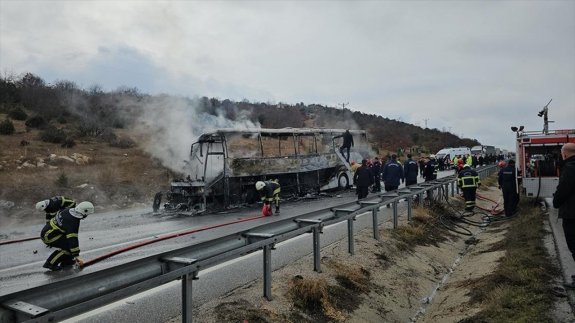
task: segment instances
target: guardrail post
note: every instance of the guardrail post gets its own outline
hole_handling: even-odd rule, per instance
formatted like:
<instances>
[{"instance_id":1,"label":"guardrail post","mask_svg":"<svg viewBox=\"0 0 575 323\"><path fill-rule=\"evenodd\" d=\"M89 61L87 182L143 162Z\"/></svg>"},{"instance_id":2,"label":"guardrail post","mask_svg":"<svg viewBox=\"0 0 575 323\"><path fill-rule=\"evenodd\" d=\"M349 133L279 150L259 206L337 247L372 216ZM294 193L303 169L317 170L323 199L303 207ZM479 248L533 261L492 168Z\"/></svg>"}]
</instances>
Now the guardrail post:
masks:
<instances>
[{"instance_id":1,"label":"guardrail post","mask_svg":"<svg viewBox=\"0 0 575 323\"><path fill-rule=\"evenodd\" d=\"M451 186L451 197L454 197L455 189L455 182L452 181L450 184Z\"/></svg>"},{"instance_id":2,"label":"guardrail post","mask_svg":"<svg viewBox=\"0 0 575 323\"><path fill-rule=\"evenodd\" d=\"M373 233L374 239L379 240L380 240L378 226L378 214L379 208L377 207L372 210L373 229Z\"/></svg>"},{"instance_id":3,"label":"guardrail post","mask_svg":"<svg viewBox=\"0 0 575 323\"><path fill-rule=\"evenodd\" d=\"M354 254L354 250L353 231L353 226L354 218L351 218L347 220L348 224L348 252L353 255Z\"/></svg>"},{"instance_id":4,"label":"guardrail post","mask_svg":"<svg viewBox=\"0 0 575 323\"><path fill-rule=\"evenodd\" d=\"M312 230L313 236L314 261L314 271L321 273L320 249L320 230L318 226L314 226Z\"/></svg>"},{"instance_id":5,"label":"guardrail post","mask_svg":"<svg viewBox=\"0 0 575 323\"><path fill-rule=\"evenodd\" d=\"M444 186L444 196L446 201L448 201L449 197L449 184L446 183Z\"/></svg>"},{"instance_id":6,"label":"guardrail post","mask_svg":"<svg viewBox=\"0 0 575 323\"><path fill-rule=\"evenodd\" d=\"M182 285L182 323L192 323L192 308L193 304L192 297L192 284L193 280L197 279L197 273L196 272L188 274L181 277Z\"/></svg>"},{"instance_id":7,"label":"guardrail post","mask_svg":"<svg viewBox=\"0 0 575 323\"><path fill-rule=\"evenodd\" d=\"M398 225L398 220L397 203L398 205L397 201L395 201L392 203L393 211L393 228L396 229Z\"/></svg>"},{"instance_id":8,"label":"guardrail post","mask_svg":"<svg viewBox=\"0 0 575 323\"><path fill-rule=\"evenodd\" d=\"M411 222L412 212L413 197L411 194L408 198L407 196L407 216L408 222Z\"/></svg>"},{"instance_id":9,"label":"guardrail post","mask_svg":"<svg viewBox=\"0 0 575 323\"><path fill-rule=\"evenodd\" d=\"M272 301L271 288L271 250L272 246L270 245L265 245L263 248L263 254L264 286L263 285L264 292L264 296L268 301Z\"/></svg>"}]
</instances>

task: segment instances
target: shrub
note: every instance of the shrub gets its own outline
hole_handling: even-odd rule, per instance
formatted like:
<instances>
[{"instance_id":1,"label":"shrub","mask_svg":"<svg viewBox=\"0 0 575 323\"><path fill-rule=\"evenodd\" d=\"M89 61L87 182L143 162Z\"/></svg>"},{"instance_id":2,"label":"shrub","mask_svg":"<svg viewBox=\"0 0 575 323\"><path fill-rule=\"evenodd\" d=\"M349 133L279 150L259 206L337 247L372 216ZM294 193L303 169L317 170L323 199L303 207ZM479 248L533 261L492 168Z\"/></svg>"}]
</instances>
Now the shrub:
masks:
<instances>
[{"instance_id":1,"label":"shrub","mask_svg":"<svg viewBox=\"0 0 575 323\"><path fill-rule=\"evenodd\" d=\"M25 124L27 127L34 128L41 128L46 125L46 123L45 119L40 116L34 116L26 120Z\"/></svg>"},{"instance_id":2,"label":"shrub","mask_svg":"<svg viewBox=\"0 0 575 323\"><path fill-rule=\"evenodd\" d=\"M11 120L7 119L3 120L5 121L0 122L0 134L5 135L10 135L14 133L15 131L14 125L13 124Z\"/></svg>"},{"instance_id":3,"label":"shrub","mask_svg":"<svg viewBox=\"0 0 575 323\"><path fill-rule=\"evenodd\" d=\"M61 124L66 124L67 122L67 120L65 116L64 115L61 115L57 118L57 122Z\"/></svg>"},{"instance_id":4,"label":"shrub","mask_svg":"<svg viewBox=\"0 0 575 323\"><path fill-rule=\"evenodd\" d=\"M21 108L19 107L15 107L8 112L8 116L13 119L16 120L22 120L20 121L26 120L28 116L26 112Z\"/></svg>"},{"instance_id":5,"label":"shrub","mask_svg":"<svg viewBox=\"0 0 575 323\"><path fill-rule=\"evenodd\" d=\"M69 182L69 180L65 173L61 173L57 179L56 178L55 184L60 187L67 187Z\"/></svg>"},{"instance_id":6,"label":"shrub","mask_svg":"<svg viewBox=\"0 0 575 323\"><path fill-rule=\"evenodd\" d=\"M120 137L110 141L110 146L118 148L131 148L135 146L136 146L136 144L131 138L125 137Z\"/></svg>"},{"instance_id":7,"label":"shrub","mask_svg":"<svg viewBox=\"0 0 575 323\"><path fill-rule=\"evenodd\" d=\"M76 144L74 140L70 138L66 138L68 139L65 139L61 146L61 147L66 148L71 148L75 146Z\"/></svg>"},{"instance_id":8,"label":"shrub","mask_svg":"<svg viewBox=\"0 0 575 323\"><path fill-rule=\"evenodd\" d=\"M40 135L41 140L45 142L56 143L63 143L66 139L66 135L64 131L55 127L47 127Z\"/></svg>"}]
</instances>

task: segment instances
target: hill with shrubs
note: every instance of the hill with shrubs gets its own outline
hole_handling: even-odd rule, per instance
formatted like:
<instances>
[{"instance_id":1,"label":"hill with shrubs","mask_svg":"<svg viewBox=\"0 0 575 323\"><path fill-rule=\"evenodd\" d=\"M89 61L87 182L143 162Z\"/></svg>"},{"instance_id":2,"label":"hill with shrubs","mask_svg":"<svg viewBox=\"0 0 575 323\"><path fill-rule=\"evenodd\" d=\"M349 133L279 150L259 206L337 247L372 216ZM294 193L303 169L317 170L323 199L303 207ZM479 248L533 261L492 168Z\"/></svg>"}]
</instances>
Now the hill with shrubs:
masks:
<instances>
[{"instance_id":1,"label":"hill with shrubs","mask_svg":"<svg viewBox=\"0 0 575 323\"><path fill-rule=\"evenodd\" d=\"M149 205L154 193L167 187L171 178L181 175L177 166L189 154L189 145L202 131L212 127L261 127L265 128L314 127L363 129L368 131L368 137L374 151L381 156L394 152L411 151L422 156L446 146L471 146L479 144L476 140L461 138L448 132L435 129L423 129L414 125L376 115L314 104L256 103L246 101L236 102L226 99L202 97L186 98L167 95L147 95L135 88L123 87L107 92L97 85L84 89L69 81L58 81L49 85L40 77L30 72L20 76L0 77L0 182L0 216L10 220L33 217L33 203L54 195L68 195L78 200L89 199L100 209L120 208L138 205Z\"/></svg>"}]
</instances>

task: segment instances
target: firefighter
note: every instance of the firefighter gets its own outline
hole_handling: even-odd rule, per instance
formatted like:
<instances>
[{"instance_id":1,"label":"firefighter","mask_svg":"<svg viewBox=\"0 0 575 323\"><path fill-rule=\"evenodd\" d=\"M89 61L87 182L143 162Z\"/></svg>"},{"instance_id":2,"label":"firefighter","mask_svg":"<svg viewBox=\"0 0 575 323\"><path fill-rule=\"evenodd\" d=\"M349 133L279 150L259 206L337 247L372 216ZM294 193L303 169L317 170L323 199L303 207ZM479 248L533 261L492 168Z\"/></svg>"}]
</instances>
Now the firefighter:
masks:
<instances>
[{"instance_id":1,"label":"firefighter","mask_svg":"<svg viewBox=\"0 0 575 323\"><path fill-rule=\"evenodd\" d=\"M275 211L276 215L280 215L280 199L279 195L281 191L281 187L277 180L272 181L258 181L255 185L257 190L260 194L261 199L265 206L269 206L273 201L275 204Z\"/></svg>"},{"instance_id":2,"label":"firefighter","mask_svg":"<svg viewBox=\"0 0 575 323\"><path fill-rule=\"evenodd\" d=\"M409 158L404 162L404 169L405 185L407 186L417 184L417 178L419 170L418 169L418 163L412 159L412 155L408 153L407 157Z\"/></svg>"},{"instance_id":3,"label":"firefighter","mask_svg":"<svg viewBox=\"0 0 575 323\"><path fill-rule=\"evenodd\" d=\"M465 198L465 211L473 211L474 207L475 207L476 193L477 188L481 185L480 179L478 173L468 165L466 164L463 169L458 175L457 182L458 187L462 189L464 200Z\"/></svg>"},{"instance_id":4,"label":"firefighter","mask_svg":"<svg viewBox=\"0 0 575 323\"><path fill-rule=\"evenodd\" d=\"M64 196L55 196L51 198L46 200L36 203L36 210L45 212L46 220L47 224L54 216L56 216L57 212L63 210L67 208L73 208L76 206L76 202L72 199Z\"/></svg>"},{"instance_id":5,"label":"firefighter","mask_svg":"<svg viewBox=\"0 0 575 323\"><path fill-rule=\"evenodd\" d=\"M41 232L41 239L47 246L57 248L48 258L42 267L56 271L73 266L76 262L80 267L84 263L79 257L80 252L78 234L81 220L85 218L90 214L94 213L94 205L90 202L85 201L80 203L74 208L67 208L58 212L44 227Z\"/></svg>"},{"instance_id":6,"label":"firefighter","mask_svg":"<svg viewBox=\"0 0 575 323\"><path fill-rule=\"evenodd\" d=\"M498 181L499 187L502 191L504 202L504 209L506 217L510 217L516 213L519 200L519 196L517 190L517 183L515 165L515 160L509 160L506 166L499 171L498 177Z\"/></svg>"}]
</instances>

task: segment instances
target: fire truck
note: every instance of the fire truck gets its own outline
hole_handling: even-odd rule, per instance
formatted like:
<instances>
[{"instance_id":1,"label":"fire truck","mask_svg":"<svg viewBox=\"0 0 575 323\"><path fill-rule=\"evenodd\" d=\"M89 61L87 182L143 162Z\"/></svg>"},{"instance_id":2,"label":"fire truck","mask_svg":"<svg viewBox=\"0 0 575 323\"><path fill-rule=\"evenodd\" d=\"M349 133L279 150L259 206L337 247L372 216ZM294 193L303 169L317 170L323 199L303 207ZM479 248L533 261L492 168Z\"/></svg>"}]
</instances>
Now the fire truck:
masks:
<instances>
[{"instance_id":1,"label":"fire truck","mask_svg":"<svg viewBox=\"0 0 575 323\"><path fill-rule=\"evenodd\" d=\"M517 132L517 147L516 154L518 170L518 177L522 183L522 193L527 196L540 198L551 197L555 191L559 181L560 170L563 162L561 155L561 147L568 142L575 143L575 129L551 130L545 129L543 132L539 131L521 131Z\"/></svg>"}]
</instances>

